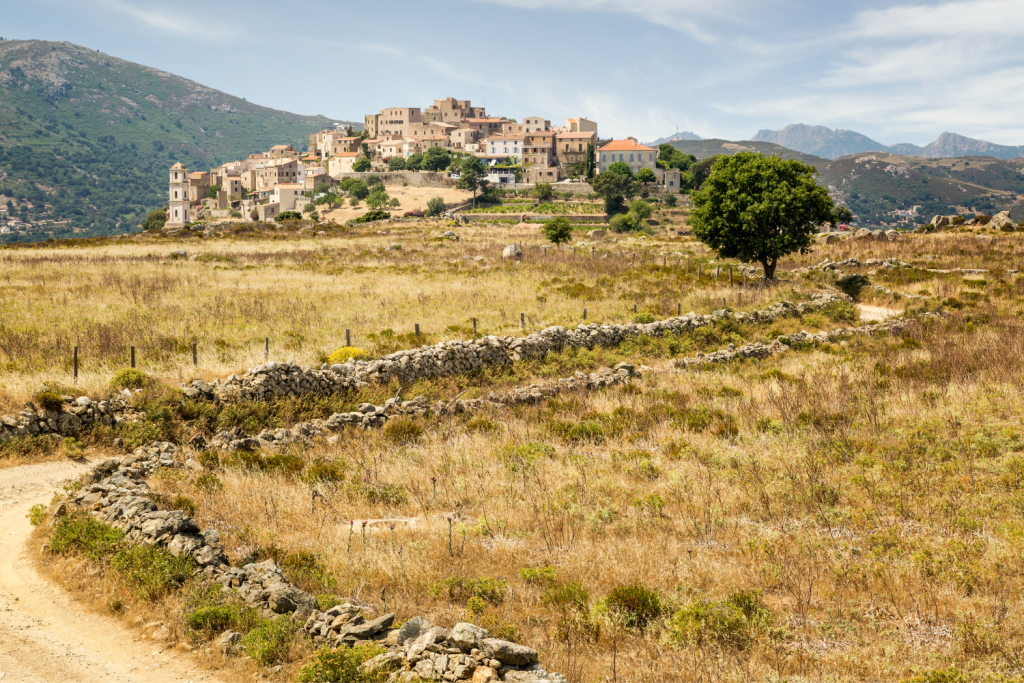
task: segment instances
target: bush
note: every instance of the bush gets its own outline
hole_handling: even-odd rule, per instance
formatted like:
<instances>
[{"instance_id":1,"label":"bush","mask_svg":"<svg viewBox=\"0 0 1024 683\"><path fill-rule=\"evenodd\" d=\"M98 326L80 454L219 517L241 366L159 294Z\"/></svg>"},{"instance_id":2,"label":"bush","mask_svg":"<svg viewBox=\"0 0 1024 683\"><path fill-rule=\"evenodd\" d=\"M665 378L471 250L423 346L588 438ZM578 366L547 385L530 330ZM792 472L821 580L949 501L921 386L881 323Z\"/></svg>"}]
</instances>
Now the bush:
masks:
<instances>
[{"instance_id":1,"label":"bush","mask_svg":"<svg viewBox=\"0 0 1024 683\"><path fill-rule=\"evenodd\" d=\"M383 435L386 440L392 443L402 445L412 443L424 435L423 427L414 421L407 418L398 418L387 421L383 429Z\"/></svg>"},{"instance_id":2,"label":"bush","mask_svg":"<svg viewBox=\"0 0 1024 683\"><path fill-rule=\"evenodd\" d=\"M570 610L581 612L587 610L589 599L589 593L579 582L571 582L563 585L552 585L547 588L541 598L541 603L545 606L565 611Z\"/></svg>"},{"instance_id":3,"label":"bush","mask_svg":"<svg viewBox=\"0 0 1024 683\"><path fill-rule=\"evenodd\" d=\"M639 220L646 220L650 218L653 212L653 207L647 202L639 199L632 201L629 205L629 213L634 214Z\"/></svg>"},{"instance_id":4,"label":"bush","mask_svg":"<svg viewBox=\"0 0 1024 683\"><path fill-rule=\"evenodd\" d=\"M520 578L527 583L534 585L543 584L551 584L555 583L557 571L555 567L547 566L536 568L521 568L519 571Z\"/></svg>"},{"instance_id":5,"label":"bush","mask_svg":"<svg viewBox=\"0 0 1024 683\"><path fill-rule=\"evenodd\" d=\"M289 220L301 220L302 217L300 212L292 210L284 211L278 214L275 218L275 222L281 222Z\"/></svg>"},{"instance_id":6,"label":"bush","mask_svg":"<svg viewBox=\"0 0 1024 683\"><path fill-rule=\"evenodd\" d=\"M221 490L223 487L222 483L216 475L211 473L205 473L198 476L195 482L195 486L197 490L209 492L215 492Z\"/></svg>"},{"instance_id":7,"label":"bush","mask_svg":"<svg viewBox=\"0 0 1024 683\"><path fill-rule=\"evenodd\" d=\"M27 516L32 526L38 526L46 520L47 514L47 509L45 505L41 504L36 504L30 508L29 514Z\"/></svg>"},{"instance_id":8,"label":"bush","mask_svg":"<svg viewBox=\"0 0 1024 683\"><path fill-rule=\"evenodd\" d=\"M655 321L654 315L650 313L641 313L634 316L633 323L638 324L649 324Z\"/></svg>"},{"instance_id":9,"label":"bush","mask_svg":"<svg viewBox=\"0 0 1024 683\"><path fill-rule=\"evenodd\" d=\"M60 395L49 391L40 392L36 397L36 403L44 410L59 412L63 406L63 401Z\"/></svg>"},{"instance_id":10,"label":"bush","mask_svg":"<svg viewBox=\"0 0 1024 683\"><path fill-rule=\"evenodd\" d=\"M242 638L241 645L254 661L261 665L266 666L285 659L299 627L289 616L280 616L273 619L263 621Z\"/></svg>"},{"instance_id":11,"label":"bush","mask_svg":"<svg viewBox=\"0 0 1024 683\"><path fill-rule=\"evenodd\" d=\"M369 644L350 648L340 648L336 649L326 648L319 650L313 657L309 663L300 668L295 679L297 683L335 683L341 681L355 683L376 683L384 679L386 672L372 675L367 675L360 672L359 667L365 662L387 651L384 647L374 644Z\"/></svg>"},{"instance_id":12,"label":"bush","mask_svg":"<svg viewBox=\"0 0 1024 683\"><path fill-rule=\"evenodd\" d=\"M218 583L194 587L186 596L183 606L182 621L186 634L193 640L208 641L227 630L246 632L252 629L261 620L256 609L242 603L232 593L223 591Z\"/></svg>"},{"instance_id":13,"label":"bush","mask_svg":"<svg viewBox=\"0 0 1024 683\"><path fill-rule=\"evenodd\" d=\"M677 197L675 193L670 193L664 196L664 201L665 205L669 207L675 207L677 204Z\"/></svg>"},{"instance_id":14,"label":"bush","mask_svg":"<svg viewBox=\"0 0 1024 683\"><path fill-rule=\"evenodd\" d=\"M402 217L424 217L424 211L420 209L414 209L404 213Z\"/></svg>"},{"instance_id":15,"label":"bush","mask_svg":"<svg viewBox=\"0 0 1024 683\"><path fill-rule=\"evenodd\" d=\"M862 290L871 283L865 275L855 274L845 276L836 281L836 285L841 291L855 300L859 300Z\"/></svg>"},{"instance_id":16,"label":"bush","mask_svg":"<svg viewBox=\"0 0 1024 683\"><path fill-rule=\"evenodd\" d=\"M231 211L230 216L232 218L234 218L239 219L243 217L241 212L239 211Z\"/></svg>"},{"instance_id":17,"label":"bush","mask_svg":"<svg viewBox=\"0 0 1024 683\"><path fill-rule=\"evenodd\" d=\"M614 215L609 222L609 226L612 231L618 233L639 231L641 226L635 214L629 213Z\"/></svg>"},{"instance_id":18,"label":"bush","mask_svg":"<svg viewBox=\"0 0 1024 683\"><path fill-rule=\"evenodd\" d=\"M611 591L606 598L608 609L620 617L626 626L642 630L663 614L664 608L662 600L659 593L640 584L635 584L616 588Z\"/></svg>"},{"instance_id":19,"label":"bush","mask_svg":"<svg viewBox=\"0 0 1024 683\"><path fill-rule=\"evenodd\" d=\"M86 513L82 512L59 518L56 523L49 544L51 553L58 555L77 553L95 561L111 556L120 549L124 535L121 531L94 519Z\"/></svg>"},{"instance_id":20,"label":"bush","mask_svg":"<svg viewBox=\"0 0 1024 683\"><path fill-rule=\"evenodd\" d=\"M351 224L361 224L381 220L389 219L391 216L390 212L379 210L373 210L360 217L359 217L348 222Z\"/></svg>"},{"instance_id":21,"label":"bush","mask_svg":"<svg viewBox=\"0 0 1024 683\"><path fill-rule=\"evenodd\" d=\"M744 649L752 643L759 631L770 625L773 619L769 610L762 605L760 591L739 591L720 601L699 600L689 604L675 613L670 620L667 629L667 639L677 644L715 645Z\"/></svg>"},{"instance_id":22,"label":"bush","mask_svg":"<svg viewBox=\"0 0 1024 683\"><path fill-rule=\"evenodd\" d=\"M155 601L180 586L189 579L197 566L190 556L175 557L168 552L153 546L142 545L120 551L111 558L111 567L136 594L139 598L149 601Z\"/></svg>"},{"instance_id":23,"label":"bush","mask_svg":"<svg viewBox=\"0 0 1024 683\"><path fill-rule=\"evenodd\" d=\"M340 463L326 460L317 460L306 467L302 475L302 479L308 482L340 482L344 481L345 475L344 461Z\"/></svg>"},{"instance_id":24,"label":"bush","mask_svg":"<svg viewBox=\"0 0 1024 683\"><path fill-rule=\"evenodd\" d=\"M430 217L442 215L445 211L446 207L444 200L440 197L436 197L429 200L427 204L427 209L424 216Z\"/></svg>"},{"instance_id":25,"label":"bush","mask_svg":"<svg viewBox=\"0 0 1024 683\"><path fill-rule=\"evenodd\" d=\"M508 590L508 585L505 580L485 577L475 579L459 576L434 582L429 589L429 595L438 598L444 598L453 602L466 602L470 597L475 597L496 606L502 603Z\"/></svg>"},{"instance_id":26,"label":"bush","mask_svg":"<svg viewBox=\"0 0 1024 683\"><path fill-rule=\"evenodd\" d=\"M539 201L546 202L551 200L553 193L552 185L549 183L537 183L534 188L532 193Z\"/></svg>"},{"instance_id":27,"label":"bush","mask_svg":"<svg viewBox=\"0 0 1024 683\"><path fill-rule=\"evenodd\" d=\"M148 375L140 370L132 368L125 368L115 373L110 382L110 387L112 390L131 389L138 389L143 387L149 380Z\"/></svg>"},{"instance_id":28,"label":"bush","mask_svg":"<svg viewBox=\"0 0 1024 683\"><path fill-rule=\"evenodd\" d=\"M344 363L349 360L361 360L369 357L368 353L356 347L341 347L332 353L328 358L327 362L332 365Z\"/></svg>"},{"instance_id":29,"label":"bush","mask_svg":"<svg viewBox=\"0 0 1024 683\"><path fill-rule=\"evenodd\" d=\"M543 226L542 231L549 241L555 244L560 244L570 242L572 235L572 225L565 217L560 217L546 222Z\"/></svg>"}]
</instances>

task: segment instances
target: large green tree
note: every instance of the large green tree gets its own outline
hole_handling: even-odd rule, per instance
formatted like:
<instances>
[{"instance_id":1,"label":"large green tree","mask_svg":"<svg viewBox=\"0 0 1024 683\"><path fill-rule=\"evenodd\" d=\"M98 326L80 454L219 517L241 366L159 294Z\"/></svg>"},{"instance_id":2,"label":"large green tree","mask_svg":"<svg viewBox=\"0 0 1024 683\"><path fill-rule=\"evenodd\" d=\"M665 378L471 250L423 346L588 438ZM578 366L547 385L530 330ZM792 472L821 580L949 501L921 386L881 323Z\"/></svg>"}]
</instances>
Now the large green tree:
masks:
<instances>
[{"instance_id":1,"label":"large green tree","mask_svg":"<svg viewBox=\"0 0 1024 683\"><path fill-rule=\"evenodd\" d=\"M625 208L625 200L635 194L635 182L632 177L609 171L596 175L591 183L594 192L604 200L606 214L613 215L623 212Z\"/></svg>"},{"instance_id":2,"label":"large green tree","mask_svg":"<svg viewBox=\"0 0 1024 683\"><path fill-rule=\"evenodd\" d=\"M473 207L475 208L476 199L478 190L485 186L488 181L484 178L485 172L485 168L483 163L477 156L466 156L460 162L458 171L460 175L457 187L461 189L473 191Z\"/></svg>"},{"instance_id":3,"label":"large green tree","mask_svg":"<svg viewBox=\"0 0 1024 683\"><path fill-rule=\"evenodd\" d=\"M451 160L451 156L447 150L441 147L431 147L426 152L423 158L422 167L424 170L437 172L446 169L449 165Z\"/></svg>"},{"instance_id":4,"label":"large green tree","mask_svg":"<svg viewBox=\"0 0 1024 683\"><path fill-rule=\"evenodd\" d=\"M761 263L766 278L773 279L779 258L793 252L806 253L820 224L831 222L834 215L834 205L826 189L815 182L816 168L795 160L787 160L754 152L742 152L733 156L723 156L717 160L700 190L693 195L694 210L689 221L695 237L716 251L721 258L737 258L746 262Z\"/></svg>"}]
</instances>

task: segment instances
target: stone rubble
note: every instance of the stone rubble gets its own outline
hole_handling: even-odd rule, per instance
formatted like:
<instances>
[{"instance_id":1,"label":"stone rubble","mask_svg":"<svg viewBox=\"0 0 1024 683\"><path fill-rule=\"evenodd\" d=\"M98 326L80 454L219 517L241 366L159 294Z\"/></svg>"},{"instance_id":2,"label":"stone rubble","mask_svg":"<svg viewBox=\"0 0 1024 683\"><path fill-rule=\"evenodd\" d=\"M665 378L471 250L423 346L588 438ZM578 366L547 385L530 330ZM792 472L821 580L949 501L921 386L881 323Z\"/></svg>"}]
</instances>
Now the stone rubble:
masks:
<instances>
[{"instance_id":1,"label":"stone rubble","mask_svg":"<svg viewBox=\"0 0 1024 683\"><path fill-rule=\"evenodd\" d=\"M128 544L157 546L178 557L189 555L199 567L198 574L234 592L265 619L289 614L318 647L349 647L375 641L389 650L362 664L364 673L388 673L388 683L411 683L415 681L509 681L517 683L566 683L565 677L542 668L537 650L512 642L495 638L490 633L474 624L459 623L449 632L418 616L393 629L395 614L389 613L367 621L360 608L346 602L320 612L316 598L289 583L273 559L238 567L230 566L217 531L203 530L181 511L159 511L146 478L161 468L183 468L181 449L169 442L157 442L124 458L104 460L81 478L82 487L64 496L55 515L67 514L69 507L85 510L102 521L123 531ZM228 630L216 639L215 646L227 654L238 653L242 635Z\"/></svg>"},{"instance_id":2,"label":"stone rubble","mask_svg":"<svg viewBox=\"0 0 1024 683\"><path fill-rule=\"evenodd\" d=\"M0 416L0 439L51 434L57 437L75 436L84 428L96 423L110 426L114 426L123 421L133 419L141 413L131 407L127 398L120 395L109 399L95 401L86 396L62 396L64 403L59 411L42 409L31 402L26 403L24 409L16 415Z\"/></svg>"}]
</instances>

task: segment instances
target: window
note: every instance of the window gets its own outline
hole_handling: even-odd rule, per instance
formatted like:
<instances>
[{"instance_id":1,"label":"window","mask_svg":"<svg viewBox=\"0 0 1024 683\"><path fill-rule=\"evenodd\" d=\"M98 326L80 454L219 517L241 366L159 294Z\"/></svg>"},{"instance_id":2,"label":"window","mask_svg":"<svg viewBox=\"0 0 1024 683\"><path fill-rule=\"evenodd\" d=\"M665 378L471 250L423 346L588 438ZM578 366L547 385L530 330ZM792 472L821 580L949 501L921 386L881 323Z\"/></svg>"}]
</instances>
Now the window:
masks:
<instances>
[{"instance_id":1,"label":"window","mask_svg":"<svg viewBox=\"0 0 1024 683\"><path fill-rule=\"evenodd\" d=\"M601 156L601 160L602 162L606 161L606 154L602 154Z\"/></svg>"},{"instance_id":2,"label":"window","mask_svg":"<svg viewBox=\"0 0 1024 683\"><path fill-rule=\"evenodd\" d=\"M630 162L633 162L634 160L634 155L632 154L630 154Z\"/></svg>"}]
</instances>

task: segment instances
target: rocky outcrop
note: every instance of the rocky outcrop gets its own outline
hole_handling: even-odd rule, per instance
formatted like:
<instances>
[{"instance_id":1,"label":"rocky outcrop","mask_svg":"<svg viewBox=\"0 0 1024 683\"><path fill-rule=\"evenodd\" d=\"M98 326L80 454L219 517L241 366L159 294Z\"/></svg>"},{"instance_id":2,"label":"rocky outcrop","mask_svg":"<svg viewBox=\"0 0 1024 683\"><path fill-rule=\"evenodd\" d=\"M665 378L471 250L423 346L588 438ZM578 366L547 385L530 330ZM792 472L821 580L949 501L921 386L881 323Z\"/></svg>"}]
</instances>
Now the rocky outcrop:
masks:
<instances>
[{"instance_id":1,"label":"rocky outcrop","mask_svg":"<svg viewBox=\"0 0 1024 683\"><path fill-rule=\"evenodd\" d=\"M95 401L86 396L77 397L69 396L62 396L63 404L59 410L47 410L32 403L26 403L24 408L19 414L0 416L0 440L6 438L45 435L49 434L59 437L73 436L78 434L81 430L94 424L101 424L113 426L137 412L130 407L127 398L119 396L104 400Z\"/></svg>"}]
</instances>

